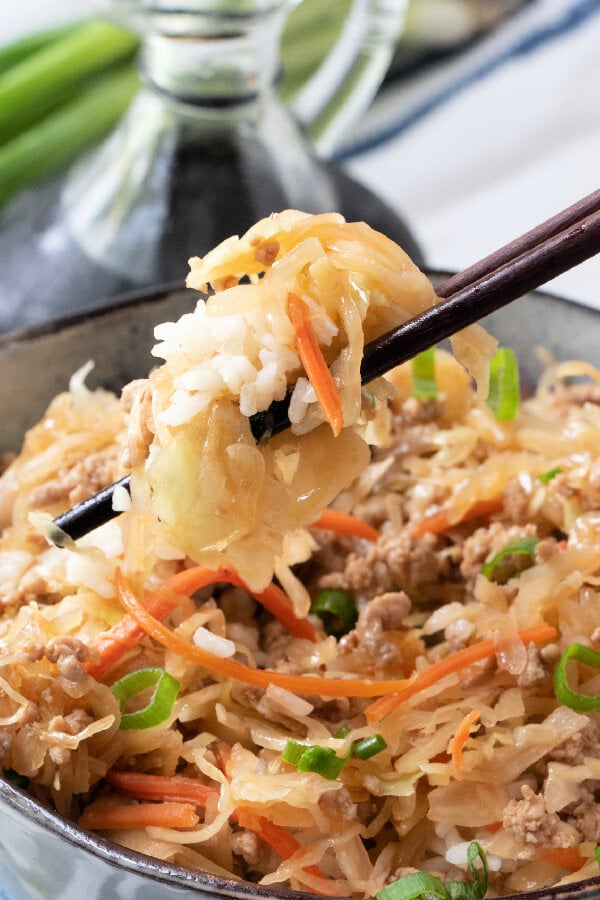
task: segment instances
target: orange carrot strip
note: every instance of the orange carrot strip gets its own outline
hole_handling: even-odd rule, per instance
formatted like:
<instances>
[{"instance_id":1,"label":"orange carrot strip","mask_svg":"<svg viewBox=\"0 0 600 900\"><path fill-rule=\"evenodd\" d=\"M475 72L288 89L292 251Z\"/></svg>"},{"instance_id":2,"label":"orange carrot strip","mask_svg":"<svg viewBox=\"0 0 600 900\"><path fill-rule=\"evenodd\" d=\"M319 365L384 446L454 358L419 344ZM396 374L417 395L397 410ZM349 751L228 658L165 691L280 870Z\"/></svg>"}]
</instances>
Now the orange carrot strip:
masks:
<instances>
[{"instance_id":1,"label":"orange carrot strip","mask_svg":"<svg viewBox=\"0 0 600 900\"><path fill-rule=\"evenodd\" d=\"M486 640L460 651L434 664L419 674L408 684L406 679L374 680L339 678L330 678L296 675L252 668L234 660L217 656L191 644L156 620L138 601L127 579L117 570L116 580L120 601L127 611L147 634L179 655L215 673L240 682L265 688L272 684L299 694L339 697L377 697L382 698L366 708L372 717L369 721L377 721L420 690L433 684L451 672L458 671L495 654L500 644L492 640ZM543 622L517 632L524 643L540 643L555 637L557 630Z\"/></svg>"},{"instance_id":2,"label":"orange carrot strip","mask_svg":"<svg viewBox=\"0 0 600 900\"><path fill-rule=\"evenodd\" d=\"M290 600L278 586L272 583L262 592L252 592L233 570L222 568L211 570L198 565L181 571L165 581L153 592L146 597L143 607L156 619L163 619L179 604L179 596L189 596L204 587L221 582L226 582L246 590L284 625L294 637L315 641L316 633L310 621L296 617ZM99 679L129 650L138 644L146 634L133 617L126 615L121 621L96 639L95 646L100 658L98 662L87 662L86 667L88 673Z\"/></svg>"},{"instance_id":3,"label":"orange carrot strip","mask_svg":"<svg viewBox=\"0 0 600 900\"><path fill-rule=\"evenodd\" d=\"M316 521L312 523L312 527L330 530L335 532L369 540L374 542L377 541L380 535L378 530L359 518L347 513L342 512L335 509L325 508Z\"/></svg>"},{"instance_id":4,"label":"orange carrot strip","mask_svg":"<svg viewBox=\"0 0 600 900\"><path fill-rule=\"evenodd\" d=\"M98 680L129 651L139 644L145 633L131 616L125 615L120 621L96 638L94 646L99 658L97 662L89 661L84 664L85 670ZM151 594L146 598L145 605L151 615L158 619L164 619L180 602L175 593L169 594L166 590L160 594Z\"/></svg>"},{"instance_id":5,"label":"orange carrot strip","mask_svg":"<svg viewBox=\"0 0 600 900\"><path fill-rule=\"evenodd\" d=\"M480 716L480 710L472 710L461 721L454 737L452 741L451 752L454 774L456 780L462 780L463 776L463 752L466 741L470 735L471 728Z\"/></svg>"},{"instance_id":6,"label":"orange carrot strip","mask_svg":"<svg viewBox=\"0 0 600 900\"><path fill-rule=\"evenodd\" d=\"M252 668L233 659L220 657L190 643L155 619L138 601L128 581L121 572L117 571L116 582L120 601L126 610L146 633L158 642L183 657L215 673L240 682L265 688L272 684L302 694L336 697L378 697L384 694L397 692L407 685L406 678L383 681L346 678L328 678L296 675Z\"/></svg>"},{"instance_id":7,"label":"orange carrot strip","mask_svg":"<svg viewBox=\"0 0 600 900\"><path fill-rule=\"evenodd\" d=\"M198 823L199 818L193 805L186 803L171 802L126 804L120 803L111 804L103 801L94 803L87 807L80 818L79 823L83 828L94 830L115 830L156 826L171 828L188 828L193 827Z\"/></svg>"},{"instance_id":8,"label":"orange carrot strip","mask_svg":"<svg viewBox=\"0 0 600 900\"><path fill-rule=\"evenodd\" d=\"M297 294L292 293L288 294L288 314L296 334L296 347L307 377L315 392L321 409L336 438L343 427L343 414L340 396L319 344L317 337L310 321L309 310L305 302Z\"/></svg>"},{"instance_id":9,"label":"orange carrot strip","mask_svg":"<svg viewBox=\"0 0 600 900\"><path fill-rule=\"evenodd\" d=\"M283 859L290 859L302 846L292 834L283 827L274 823L263 816L257 815L244 808L239 808L236 812L235 816L240 826L254 832L266 843ZM321 893L332 896L336 896L337 892L331 882L324 877L317 865L311 865L302 869L320 881L319 888Z\"/></svg>"},{"instance_id":10,"label":"orange carrot strip","mask_svg":"<svg viewBox=\"0 0 600 900\"><path fill-rule=\"evenodd\" d=\"M178 801L182 803L191 803L204 809L210 798L220 794L219 788L201 783L195 779L178 776L166 776L130 771L111 769L105 776L105 781L112 786L136 799L147 800Z\"/></svg>"},{"instance_id":11,"label":"orange carrot strip","mask_svg":"<svg viewBox=\"0 0 600 900\"><path fill-rule=\"evenodd\" d=\"M205 808L209 799L220 794L219 788L209 785L205 785L194 779L181 776L167 776L113 769L106 774L104 781L131 797L141 800L163 800L162 807L185 806L191 804L198 807ZM301 846L298 842L286 829L271 822L265 818L241 809L234 812L232 816L241 826L255 832L284 859L290 858ZM111 810L116 807L103 802L96 810L93 805L84 812L85 821L79 822L85 827L101 830L103 825L89 824L89 818L98 822L106 809ZM219 761L225 769L231 749L223 741L218 746ZM118 805L119 810L137 809L148 806L154 809L160 804L141 804L137 807ZM310 866L305 870L316 877L324 878L317 866ZM119 826L107 825L106 828L121 827L143 827L141 826ZM179 801L174 803L164 801Z\"/></svg>"},{"instance_id":12,"label":"orange carrot strip","mask_svg":"<svg viewBox=\"0 0 600 900\"><path fill-rule=\"evenodd\" d=\"M465 511L458 521L451 522L449 516L449 511L445 509L427 517L414 525L412 531L415 536L422 537L427 533L436 534L442 534L455 525L477 518L483 518L500 511L503 507L503 498L493 498L491 499L477 501Z\"/></svg>"},{"instance_id":13,"label":"orange carrot strip","mask_svg":"<svg viewBox=\"0 0 600 900\"><path fill-rule=\"evenodd\" d=\"M557 847L539 849L535 855L537 859L543 860L553 865L571 872L577 872L588 860L580 854L579 847L569 847L565 848Z\"/></svg>"},{"instance_id":14,"label":"orange carrot strip","mask_svg":"<svg viewBox=\"0 0 600 900\"><path fill-rule=\"evenodd\" d=\"M301 846L297 840L284 828L242 807L235 810L230 817L244 828L253 831L264 841L276 851L281 858L289 859ZM226 741L220 741L213 747L218 765L230 782L232 778L228 772L229 763L231 756L231 747ZM317 866L313 865L303 870L316 877L327 882ZM321 892L329 893L330 889Z\"/></svg>"},{"instance_id":15,"label":"orange carrot strip","mask_svg":"<svg viewBox=\"0 0 600 900\"><path fill-rule=\"evenodd\" d=\"M365 714L369 723L377 723L392 711L422 690L431 686L450 674L461 671L480 661L494 657L503 642L487 639L467 647L440 660L417 674L409 685L397 693L382 697L366 707ZM526 646L529 642L540 643L553 639L557 634L557 630L544 622L517 631L520 639Z\"/></svg>"},{"instance_id":16,"label":"orange carrot strip","mask_svg":"<svg viewBox=\"0 0 600 900\"><path fill-rule=\"evenodd\" d=\"M316 633L311 623L307 620L296 617L290 600L284 592L274 583L269 584L263 591L257 592L250 589L234 570L222 566L214 570L200 566L196 566L181 572L167 580L151 597L161 592L165 587L180 593L191 594L204 587L214 584L224 582L240 588L248 592L275 617L283 624L293 637L316 641ZM148 603L143 603L146 608Z\"/></svg>"},{"instance_id":17,"label":"orange carrot strip","mask_svg":"<svg viewBox=\"0 0 600 900\"><path fill-rule=\"evenodd\" d=\"M221 568L212 573L208 570L204 570L208 577L211 573L216 582L223 581L246 590L266 609L276 618L280 621L293 637L300 638L316 642L316 633L314 627L306 618L297 618L290 600L281 588L273 583L269 584L265 590L258 592L250 590L234 571L225 568Z\"/></svg>"}]
</instances>

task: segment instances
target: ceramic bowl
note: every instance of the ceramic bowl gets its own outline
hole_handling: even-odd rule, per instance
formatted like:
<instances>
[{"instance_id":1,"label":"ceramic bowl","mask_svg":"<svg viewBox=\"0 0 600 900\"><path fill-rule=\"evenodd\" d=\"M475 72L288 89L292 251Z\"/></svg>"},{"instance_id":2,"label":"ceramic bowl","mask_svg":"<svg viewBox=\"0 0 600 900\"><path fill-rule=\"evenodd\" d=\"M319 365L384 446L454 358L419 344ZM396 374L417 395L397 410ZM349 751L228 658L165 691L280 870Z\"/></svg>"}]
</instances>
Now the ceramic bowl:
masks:
<instances>
[{"instance_id":1,"label":"ceramic bowl","mask_svg":"<svg viewBox=\"0 0 600 900\"><path fill-rule=\"evenodd\" d=\"M147 900L174 900L178 898L283 898L309 900L315 896L241 884L166 864L122 848L86 832L47 809L19 789L0 779L0 900L67 900L121 898ZM153 362L150 352L153 324L176 317L194 306L194 295L180 289L160 288L83 315L0 337L0 407L3 421L0 451L19 448L24 431L38 420L53 395L66 389L71 373L92 358L97 366L88 382L117 390L128 381L146 374ZM541 293L531 294L491 317L486 323L502 344L512 346L519 356L524 389L533 387L541 368L533 348L543 346L560 359L579 357L595 363L600 335L600 313ZM519 900L597 900L600 896L600 876L581 883L519 895Z\"/></svg>"}]
</instances>

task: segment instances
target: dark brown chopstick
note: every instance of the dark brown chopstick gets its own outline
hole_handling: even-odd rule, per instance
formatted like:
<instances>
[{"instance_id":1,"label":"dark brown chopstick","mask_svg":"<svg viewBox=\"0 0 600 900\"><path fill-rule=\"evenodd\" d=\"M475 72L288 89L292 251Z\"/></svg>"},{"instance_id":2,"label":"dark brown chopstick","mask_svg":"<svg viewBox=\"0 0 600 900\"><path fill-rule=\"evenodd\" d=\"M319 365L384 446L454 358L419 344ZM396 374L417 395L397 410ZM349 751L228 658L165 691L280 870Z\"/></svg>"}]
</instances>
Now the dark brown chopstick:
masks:
<instances>
[{"instance_id":1,"label":"dark brown chopstick","mask_svg":"<svg viewBox=\"0 0 600 900\"><path fill-rule=\"evenodd\" d=\"M590 215L600 210L600 189L598 189L539 225L462 271L445 280L437 289L437 295L442 298L449 297L495 271L499 268L527 253L532 252L544 242L560 233L570 226L575 225Z\"/></svg>"},{"instance_id":2,"label":"dark brown chopstick","mask_svg":"<svg viewBox=\"0 0 600 900\"><path fill-rule=\"evenodd\" d=\"M600 189L461 273L446 280L438 289L439 303L365 346L361 369L361 380L365 384L441 341L600 252ZM55 542L61 544L61 531L75 540L118 515L112 504L115 485L110 486L53 520L58 529ZM252 432L257 440L265 440L288 427L288 399L271 404L268 410L251 417ZM126 476L116 484L127 488L130 477Z\"/></svg>"}]
</instances>

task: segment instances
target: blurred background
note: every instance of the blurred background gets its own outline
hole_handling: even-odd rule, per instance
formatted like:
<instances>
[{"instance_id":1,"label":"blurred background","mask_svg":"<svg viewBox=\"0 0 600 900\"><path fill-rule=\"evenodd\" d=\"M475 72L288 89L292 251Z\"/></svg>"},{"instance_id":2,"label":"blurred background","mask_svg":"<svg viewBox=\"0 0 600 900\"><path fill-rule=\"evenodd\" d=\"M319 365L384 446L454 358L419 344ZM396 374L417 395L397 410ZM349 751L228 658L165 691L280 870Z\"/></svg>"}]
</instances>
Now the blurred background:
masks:
<instances>
[{"instance_id":1,"label":"blurred background","mask_svg":"<svg viewBox=\"0 0 600 900\"><path fill-rule=\"evenodd\" d=\"M0 10L0 327L2 331L94 305L123 290L185 276L185 259L272 209L291 204L312 211L334 207L393 233L429 268L459 270L599 186L600 131L600 0L383 0L353 4L348 0L309 0L274 11L276 0L248 0L261 31L238 16L245 0L223 0L222 24L147 16L135 0L100 4L91 0L21 0ZM600 307L600 261L595 259L555 280L552 291ZM229 60L227 72L205 51L226 20L229 44L218 51ZM314 84L309 81L342 33L346 46ZM132 31L97 23L97 17L122 12ZM135 61L141 30L146 36L141 94ZM209 97L194 81L197 71L214 67ZM193 46L187 38L200 28L214 29ZM122 118L135 95L135 115ZM97 150L111 133L108 149Z\"/></svg>"}]
</instances>

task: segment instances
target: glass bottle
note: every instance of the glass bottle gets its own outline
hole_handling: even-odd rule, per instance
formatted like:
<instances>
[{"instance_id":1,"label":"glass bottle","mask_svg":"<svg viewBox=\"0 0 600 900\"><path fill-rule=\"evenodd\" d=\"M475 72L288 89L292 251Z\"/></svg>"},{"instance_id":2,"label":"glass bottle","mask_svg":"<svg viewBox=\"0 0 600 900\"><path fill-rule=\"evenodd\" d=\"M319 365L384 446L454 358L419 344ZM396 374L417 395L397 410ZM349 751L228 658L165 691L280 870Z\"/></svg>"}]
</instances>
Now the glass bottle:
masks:
<instances>
[{"instance_id":1,"label":"glass bottle","mask_svg":"<svg viewBox=\"0 0 600 900\"><path fill-rule=\"evenodd\" d=\"M403 17L406 0L355 0L336 47L287 108L279 101L276 86L280 68L280 37L292 4L287 0L180 0L177 4L155 0L104 0L101 8L137 29L143 37L139 64L142 86L124 119L105 143L64 175L16 198L5 213L1 231L0 330L83 309L132 289L185 278L188 257L201 254L231 234L239 233L273 211L291 207L310 212L338 210L361 218L360 196L339 172L319 158L330 154L370 102L386 70Z\"/></svg>"}]
</instances>

